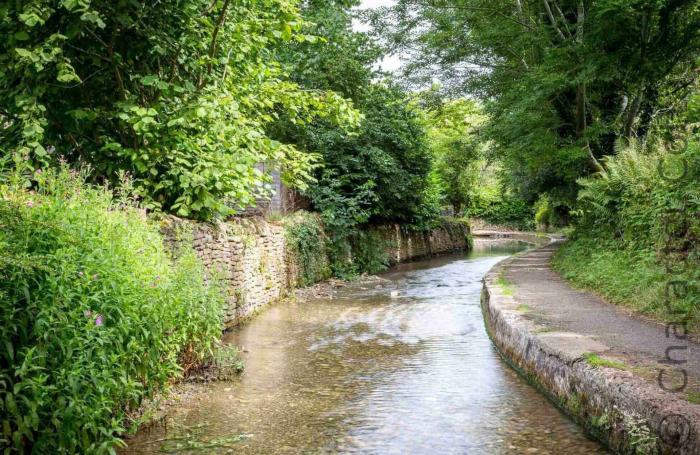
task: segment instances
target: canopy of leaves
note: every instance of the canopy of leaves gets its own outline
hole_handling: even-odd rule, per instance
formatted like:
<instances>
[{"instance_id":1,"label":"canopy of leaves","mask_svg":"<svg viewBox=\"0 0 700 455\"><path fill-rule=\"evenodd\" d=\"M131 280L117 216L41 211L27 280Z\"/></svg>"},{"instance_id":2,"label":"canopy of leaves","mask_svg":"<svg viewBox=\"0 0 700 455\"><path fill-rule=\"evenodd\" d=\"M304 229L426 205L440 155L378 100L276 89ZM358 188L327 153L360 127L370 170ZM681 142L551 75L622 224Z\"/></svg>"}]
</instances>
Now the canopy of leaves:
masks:
<instances>
[{"instance_id":1,"label":"canopy of leaves","mask_svg":"<svg viewBox=\"0 0 700 455\"><path fill-rule=\"evenodd\" d=\"M322 1L307 1L302 13L309 23L303 32L321 38L315 42L287 43L279 48L279 53L300 85L313 90L333 90L350 99L363 116L361 127L350 135L330 122L323 120L300 128L283 116L273 131L282 141L296 144L321 156L323 165L315 171L316 183L311 184L305 193L314 208L322 214L325 225L331 236L331 254L344 262L361 225L372 223L399 222L424 228L437 214L437 205L431 202L428 196L431 157L427 146L421 113L409 94L400 89L372 68L382 52L371 42L366 34L352 30L353 7L360 2L352 0Z\"/></svg>"},{"instance_id":2,"label":"canopy of leaves","mask_svg":"<svg viewBox=\"0 0 700 455\"><path fill-rule=\"evenodd\" d=\"M485 153L486 145L483 136L479 136L478 129L487 119L475 102L467 99L459 99L440 105L435 109L429 110L426 116L426 123L428 138L434 161L434 171L438 180L441 194L445 202L450 205L456 215L461 214L463 209L471 207L479 196L480 190L483 185L482 178L485 174L482 169L486 166Z\"/></svg>"},{"instance_id":3,"label":"canopy of leaves","mask_svg":"<svg viewBox=\"0 0 700 455\"><path fill-rule=\"evenodd\" d=\"M698 73L694 71L700 44L700 8L694 0L629 1L609 0L399 0L396 5L378 11L375 18L390 46L411 55L405 73L413 83L424 83L437 75L450 93L470 92L483 98L491 118L490 136L510 175L510 182L533 201L540 192L552 192L556 198L574 201L576 192L576 179L600 168L599 157L615 153L614 143L617 139L645 135L652 120L662 108L669 109L668 97L683 98Z\"/></svg>"},{"instance_id":4,"label":"canopy of leaves","mask_svg":"<svg viewBox=\"0 0 700 455\"><path fill-rule=\"evenodd\" d=\"M171 211L184 216L207 218L249 204L264 191L266 179L254 165L268 161L283 167L288 182L303 185L308 182L315 157L269 137L265 129L282 111L291 123L303 123L319 116L344 127L356 124L359 117L349 104L332 91L308 91L291 82L273 55L278 42L298 42L313 38L300 34L303 24L295 0L165 0L156 2L116 0L37 0L3 3L0 8L0 140L7 152L4 162L29 172L56 162L59 155L71 163L90 163L96 178L114 182L119 171L130 172L147 207Z\"/></svg>"}]
</instances>

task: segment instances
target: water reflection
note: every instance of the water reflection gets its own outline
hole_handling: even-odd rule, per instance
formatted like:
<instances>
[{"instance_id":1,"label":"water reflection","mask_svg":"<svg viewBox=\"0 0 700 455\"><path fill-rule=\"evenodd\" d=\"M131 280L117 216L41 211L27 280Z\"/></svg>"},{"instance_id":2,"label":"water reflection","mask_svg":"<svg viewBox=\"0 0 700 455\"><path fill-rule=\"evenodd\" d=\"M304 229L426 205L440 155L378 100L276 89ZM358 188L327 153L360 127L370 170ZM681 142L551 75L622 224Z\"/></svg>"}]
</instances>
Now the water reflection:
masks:
<instances>
[{"instance_id":1,"label":"water reflection","mask_svg":"<svg viewBox=\"0 0 700 455\"><path fill-rule=\"evenodd\" d=\"M130 441L129 453L158 453L163 441L198 427L197 437L203 445L215 438L245 436L240 442L214 445L210 453L373 453L380 454L431 453L550 453L589 454L603 451L597 444L585 438L579 429L500 360L484 330L479 303L482 276L494 263L525 247L522 243L479 241L472 253L400 265L379 279L355 282L335 292L334 298L274 306L241 329L228 335L227 340L245 349L246 370L238 382L213 384L204 399L184 407L167 428L156 428Z\"/></svg>"}]
</instances>

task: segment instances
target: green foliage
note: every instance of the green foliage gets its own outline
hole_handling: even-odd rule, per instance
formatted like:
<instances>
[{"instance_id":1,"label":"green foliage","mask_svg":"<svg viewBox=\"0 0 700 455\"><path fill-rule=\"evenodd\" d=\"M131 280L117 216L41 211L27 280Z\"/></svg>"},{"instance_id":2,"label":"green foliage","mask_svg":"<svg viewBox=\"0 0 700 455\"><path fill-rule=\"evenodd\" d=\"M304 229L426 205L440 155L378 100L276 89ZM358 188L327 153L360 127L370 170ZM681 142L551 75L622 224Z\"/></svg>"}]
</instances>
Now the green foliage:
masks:
<instances>
[{"instance_id":1,"label":"green foliage","mask_svg":"<svg viewBox=\"0 0 700 455\"><path fill-rule=\"evenodd\" d=\"M375 274L383 271L387 269L389 265L389 258L387 252L387 244L379 232L370 229L366 231L360 231L356 233L348 240L351 248L351 260L347 262L338 262L334 263L334 268L338 276L352 277L361 273Z\"/></svg>"},{"instance_id":2,"label":"green foliage","mask_svg":"<svg viewBox=\"0 0 700 455\"><path fill-rule=\"evenodd\" d=\"M451 207L456 216L461 215L463 208L468 210L474 206L479 195L480 187L483 183L483 170L485 166L483 138L480 142L475 131L486 119L477 104L469 100L461 99L440 105L437 109L430 110L427 115L426 122L428 134L428 142L434 159L434 170L442 197Z\"/></svg>"},{"instance_id":3,"label":"green foliage","mask_svg":"<svg viewBox=\"0 0 700 455\"><path fill-rule=\"evenodd\" d=\"M330 277L331 271L328 259L327 240L322 223L318 215L300 211L285 219L285 233L288 247L293 255L297 271L297 286L308 286L326 279Z\"/></svg>"},{"instance_id":4,"label":"green foliage","mask_svg":"<svg viewBox=\"0 0 700 455\"><path fill-rule=\"evenodd\" d=\"M645 137L661 109L675 110L677 105L690 91L697 76L697 58L700 51L700 11L695 0L624 1L522 0L399 0L392 5L375 11L374 21L390 49L411 55L412 61L405 66L404 76L415 85L425 85L436 78L442 82L444 93L463 95L467 93L483 100L490 119L486 134L493 142L492 148L505 166L510 187L532 203L540 193L554 193L555 199L575 203L578 178L598 171L600 157L614 154L614 144L619 138Z\"/></svg>"},{"instance_id":5,"label":"green foliage","mask_svg":"<svg viewBox=\"0 0 700 455\"><path fill-rule=\"evenodd\" d=\"M577 237L563 245L556 255L553 263L556 269L568 280L580 287L594 290L612 303L628 305L640 311L665 316L670 316L663 305L664 269L656 263L654 251L626 249L614 240L606 239L605 235L592 232L587 237ZM685 310L692 309L689 305Z\"/></svg>"},{"instance_id":6,"label":"green foliage","mask_svg":"<svg viewBox=\"0 0 700 455\"><path fill-rule=\"evenodd\" d=\"M169 380L209 357L222 328L224 298L217 286L205 278L203 268L191 250L184 247L173 260L166 251L158 227L147 220L144 211L131 206L127 199L113 200L110 191L83 185L84 176L64 170L36 175L36 191L22 190L16 182L0 186L0 345L0 418L2 425L0 444L12 453L114 453L114 448L123 445L118 438L127 412L136 410L142 399L165 385Z\"/></svg>"},{"instance_id":7,"label":"green foliage","mask_svg":"<svg viewBox=\"0 0 700 455\"><path fill-rule=\"evenodd\" d=\"M487 195L478 199L474 207L470 208L465 214L470 217L482 219L491 224L510 227L521 230L529 230L533 228L532 221L532 209L526 201L511 193L504 193L500 191L494 194Z\"/></svg>"},{"instance_id":8,"label":"green foliage","mask_svg":"<svg viewBox=\"0 0 700 455\"><path fill-rule=\"evenodd\" d=\"M365 34L352 31L352 7L357 1L307 1L302 12L309 23L303 33L321 37L316 41L280 46L279 53L300 85L314 90L334 90L351 100L363 117L360 128L349 135L335 125L323 120L301 128L282 116L273 131L278 138L320 155L324 164L313 173L317 181L304 191L314 209L321 214L328 237L328 247L335 274L346 275L379 269L380 256L367 255L360 251L375 243L361 232L371 225L395 221L421 230L431 226L439 215L438 195L430 176L431 156L425 137L422 114L409 95L389 81L378 82L379 76L371 67L381 54ZM358 254L365 259L353 258Z\"/></svg>"},{"instance_id":9,"label":"green foliage","mask_svg":"<svg viewBox=\"0 0 700 455\"><path fill-rule=\"evenodd\" d=\"M304 24L294 0L251 1L209 0L120 1L38 0L29 2L9 2L0 7L0 48L0 143L6 147L5 163L26 171L26 180L31 180L34 169L54 165L60 155L71 163L91 163L96 181L117 184L120 170L130 172L144 206L196 218L210 218L248 205L267 192L267 177L254 167L262 161L283 169L286 182L303 187L309 182L317 157L271 138L266 130L281 113L295 125L320 117L341 128L356 125L358 116L348 103L332 91L305 90L289 80L274 53L277 44L316 40L300 32Z\"/></svg>"},{"instance_id":10,"label":"green foliage","mask_svg":"<svg viewBox=\"0 0 700 455\"><path fill-rule=\"evenodd\" d=\"M697 185L700 174L700 147L697 136L689 137L686 147L676 143L664 146L661 142L635 143L620 150L617 156L606 160L606 169L597 176L582 180L577 225L572 242L564 246L554 262L557 268L576 284L595 289L614 302L628 305L666 320L686 321L696 327L700 319L700 251L697 244L700 237L700 221L697 217L700 207L700 190ZM679 293L671 292L667 302L665 287L671 280L685 283L683 291ZM660 169L673 180L661 177ZM680 162L686 166L674 166Z\"/></svg>"},{"instance_id":11,"label":"green foliage","mask_svg":"<svg viewBox=\"0 0 700 455\"><path fill-rule=\"evenodd\" d=\"M630 368L628 366L621 362L603 358L596 354L592 353L585 353L583 356L584 360L590 365L594 367L603 367L616 369L623 370L627 370Z\"/></svg>"},{"instance_id":12,"label":"green foliage","mask_svg":"<svg viewBox=\"0 0 700 455\"><path fill-rule=\"evenodd\" d=\"M390 86L374 85L367 88L363 99L356 104L365 117L359 132L355 137L340 136L335 130L308 130L309 148L323 154L324 167L317 172L317 182L306 191L313 204L324 216L324 222L332 228L341 223L350 226L371 222L398 222L419 226L434 219L438 213L437 207L426 206L426 196L428 192L428 177L431 167L431 158L425 140L417 108L411 106L406 95L396 88Z\"/></svg>"},{"instance_id":13,"label":"green foliage","mask_svg":"<svg viewBox=\"0 0 700 455\"><path fill-rule=\"evenodd\" d=\"M541 195L537 202L536 202L534 206L535 214L535 226L543 228L546 232L553 223L553 219L554 215L551 205L550 199L545 195Z\"/></svg>"}]
</instances>

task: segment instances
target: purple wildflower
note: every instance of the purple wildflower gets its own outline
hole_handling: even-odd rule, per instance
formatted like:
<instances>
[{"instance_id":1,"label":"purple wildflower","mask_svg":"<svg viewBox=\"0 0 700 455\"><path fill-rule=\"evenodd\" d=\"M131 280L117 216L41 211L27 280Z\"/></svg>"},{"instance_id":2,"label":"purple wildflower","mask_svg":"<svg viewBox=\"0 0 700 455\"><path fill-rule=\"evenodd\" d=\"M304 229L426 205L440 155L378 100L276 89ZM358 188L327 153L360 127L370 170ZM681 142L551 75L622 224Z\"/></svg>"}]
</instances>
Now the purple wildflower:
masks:
<instances>
[{"instance_id":1,"label":"purple wildflower","mask_svg":"<svg viewBox=\"0 0 700 455\"><path fill-rule=\"evenodd\" d=\"M32 208L34 206L34 202L32 200L28 200L26 203L26 205L28 208Z\"/></svg>"},{"instance_id":2,"label":"purple wildflower","mask_svg":"<svg viewBox=\"0 0 700 455\"><path fill-rule=\"evenodd\" d=\"M95 320L95 326L102 326L104 322L104 319L103 315L99 314L98 314Z\"/></svg>"},{"instance_id":3,"label":"purple wildflower","mask_svg":"<svg viewBox=\"0 0 700 455\"><path fill-rule=\"evenodd\" d=\"M79 270L78 275L82 277L84 274L81 270L80 272Z\"/></svg>"}]
</instances>

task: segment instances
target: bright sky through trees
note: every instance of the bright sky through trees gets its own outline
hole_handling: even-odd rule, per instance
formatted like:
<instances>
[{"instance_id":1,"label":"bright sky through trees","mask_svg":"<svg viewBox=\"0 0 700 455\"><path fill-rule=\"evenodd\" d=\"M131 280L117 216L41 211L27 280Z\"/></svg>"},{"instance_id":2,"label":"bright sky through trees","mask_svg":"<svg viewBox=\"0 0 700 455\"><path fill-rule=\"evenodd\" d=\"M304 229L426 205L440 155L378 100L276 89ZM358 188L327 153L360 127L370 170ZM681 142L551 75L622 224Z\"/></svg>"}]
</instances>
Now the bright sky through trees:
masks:
<instances>
[{"instance_id":1,"label":"bright sky through trees","mask_svg":"<svg viewBox=\"0 0 700 455\"><path fill-rule=\"evenodd\" d=\"M402 61L399 55L386 55L379 64L379 65L382 70L390 72L396 72L402 65ZM395 0L363 0L359 9L365 10L366 9L372 9L385 6L390 6L394 4ZM353 28L357 31L367 31L370 26L354 19L353 24Z\"/></svg>"}]
</instances>

